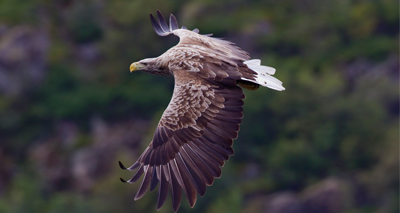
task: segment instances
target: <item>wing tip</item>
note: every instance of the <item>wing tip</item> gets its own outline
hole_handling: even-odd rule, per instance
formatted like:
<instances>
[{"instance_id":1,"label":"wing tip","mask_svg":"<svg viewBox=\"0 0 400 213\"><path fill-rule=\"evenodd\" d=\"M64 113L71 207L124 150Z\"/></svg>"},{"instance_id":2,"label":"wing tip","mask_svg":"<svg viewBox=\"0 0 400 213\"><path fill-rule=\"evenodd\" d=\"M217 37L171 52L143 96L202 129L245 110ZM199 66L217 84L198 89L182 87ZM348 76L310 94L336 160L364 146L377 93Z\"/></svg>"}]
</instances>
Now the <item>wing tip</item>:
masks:
<instances>
[{"instance_id":1,"label":"wing tip","mask_svg":"<svg viewBox=\"0 0 400 213\"><path fill-rule=\"evenodd\" d=\"M119 165L120 168L124 170L127 170L127 168L123 165L121 161L118 161Z\"/></svg>"},{"instance_id":2,"label":"wing tip","mask_svg":"<svg viewBox=\"0 0 400 213\"><path fill-rule=\"evenodd\" d=\"M183 29L187 30L189 29L184 26L183 25L180 29L176 18L173 14L170 14L169 21L169 27L168 24L166 22L164 17L159 9L157 9L157 13L158 21L150 12L150 16L151 22L155 31L157 35L162 36L166 36L171 34L174 30ZM199 33L199 31L196 27L195 29L191 30L196 33ZM211 34L206 34L205 36L209 37L213 35Z\"/></svg>"},{"instance_id":3,"label":"wing tip","mask_svg":"<svg viewBox=\"0 0 400 213\"><path fill-rule=\"evenodd\" d=\"M129 183L127 181L120 177L120 181L123 183Z\"/></svg>"},{"instance_id":4,"label":"wing tip","mask_svg":"<svg viewBox=\"0 0 400 213\"><path fill-rule=\"evenodd\" d=\"M172 32L173 31L179 29L178 23L176 17L172 14L170 14L169 23L169 27L168 24L166 22L164 17L159 9L157 9L157 13L158 21L150 12L150 16L151 22L155 31L157 35L162 36L166 36L171 34Z\"/></svg>"},{"instance_id":5,"label":"wing tip","mask_svg":"<svg viewBox=\"0 0 400 213\"><path fill-rule=\"evenodd\" d=\"M137 160L132 166L128 167L128 168L123 165L121 161L118 161L119 165L120 168L124 170L128 170L131 171L139 167L140 165Z\"/></svg>"},{"instance_id":6,"label":"wing tip","mask_svg":"<svg viewBox=\"0 0 400 213\"><path fill-rule=\"evenodd\" d=\"M177 29L179 29L179 25L178 25L176 17L172 14L170 14L170 17L169 22L170 26L169 26L171 31L173 31Z\"/></svg>"}]
</instances>

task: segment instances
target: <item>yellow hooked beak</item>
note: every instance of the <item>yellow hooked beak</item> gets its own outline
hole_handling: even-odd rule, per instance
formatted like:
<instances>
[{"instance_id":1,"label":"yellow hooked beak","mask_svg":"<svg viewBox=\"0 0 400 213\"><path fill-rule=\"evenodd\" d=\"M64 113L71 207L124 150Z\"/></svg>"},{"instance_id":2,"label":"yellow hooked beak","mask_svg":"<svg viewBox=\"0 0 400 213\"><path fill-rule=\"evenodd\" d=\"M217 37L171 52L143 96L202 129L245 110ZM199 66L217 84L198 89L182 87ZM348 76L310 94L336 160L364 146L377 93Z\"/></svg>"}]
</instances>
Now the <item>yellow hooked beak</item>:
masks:
<instances>
[{"instance_id":1,"label":"yellow hooked beak","mask_svg":"<svg viewBox=\"0 0 400 213\"><path fill-rule=\"evenodd\" d=\"M144 65L139 63L140 62L135 62L131 64L130 67L130 72L132 72L138 70L142 70L146 67Z\"/></svg>"}]
</instances>

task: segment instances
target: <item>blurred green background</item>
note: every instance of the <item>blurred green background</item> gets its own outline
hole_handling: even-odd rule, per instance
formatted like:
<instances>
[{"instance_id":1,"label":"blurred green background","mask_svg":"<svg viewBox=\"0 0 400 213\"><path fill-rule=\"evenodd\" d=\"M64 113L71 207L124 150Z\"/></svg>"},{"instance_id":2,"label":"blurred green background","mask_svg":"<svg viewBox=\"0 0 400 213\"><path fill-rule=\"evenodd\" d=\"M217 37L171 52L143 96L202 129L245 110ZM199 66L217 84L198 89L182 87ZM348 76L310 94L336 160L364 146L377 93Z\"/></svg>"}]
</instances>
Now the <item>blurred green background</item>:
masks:
<instances>
[{"instance_id":1,"label":"blurred green background","mask_svg":"<svg viewBox=\"0 0 400 213\"><path fill-rule=\"evenodd\" d=\"M130 73L128 67L133 62L145 58L158 56L178 42L178 37L158 37L153 30L148 15L159 9L166 15L175 14L180 25L232 41L265 64L277 68L276 77L284 82L287 91L279 92L263 88L256 91L245 91L246 96L243 121L239 137L234 144L235 154L225 165L221 178L208 188L205 197L199 197L195 207L191 210L184 198L179 212L399 212L399 2L395 0L296 0L219 0L169 1L139 0L87 1L67 0L1 0L0 5L0 212L156 212L156 192L148 193L139 201L132 200L140 184L121 184L119 177L130 178L134 173L118 169L118 159L127 164L133 163L149 143L159 119L172 96L173 78L152 76L144 73ZM171 202L169 198L160 212L172 212Z\"/></svg>"}]
</instances>

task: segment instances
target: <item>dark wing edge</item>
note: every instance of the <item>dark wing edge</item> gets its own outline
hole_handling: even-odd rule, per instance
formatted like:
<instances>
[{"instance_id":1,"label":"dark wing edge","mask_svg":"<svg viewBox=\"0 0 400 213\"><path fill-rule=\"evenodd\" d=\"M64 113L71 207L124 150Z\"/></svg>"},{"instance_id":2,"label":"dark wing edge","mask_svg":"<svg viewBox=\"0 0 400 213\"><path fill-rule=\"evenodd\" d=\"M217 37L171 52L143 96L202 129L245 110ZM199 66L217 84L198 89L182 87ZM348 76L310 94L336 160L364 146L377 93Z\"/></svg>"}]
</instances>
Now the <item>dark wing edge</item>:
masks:
<instances>
[{"instance_id":1,"label":"dark wing edge","mask_svg":"<svg viewBox=\"0 0 400 213\"><path fill-rule=\"evenodd\" d=\"M179 26L176 17L172 14L170 14L169 23L169 27L164 17L160 11L158 9L157 12L158 22L156 19L151 13L150 16L150 17L152 25L157 35L162 36L166 36L172 34L173 31L179 29ZM195 28L195 29L191 30L196 33L199 33L199 29ZM188 29L184 26L182 26L181 29ZM207 34L204 36L212 36L212 34Z\"/></svg>"},{"instance_id":2,"label":"dark wing edge","mask_svg":"<svg viewBox=\"0 0 400 213\"><path fill-rule=\"evenodd\" d=\"M135 197L135 200L140 199L150 187L150 191L153 191L159 183L158 193L157 210L161 208L165 202L169 189L171 193L173 208L175 212L179 209L183 190L190 206L194 207L197 197L197 193L202 197L206 192L206 186L212 185L215 178L221 177L221 168L224 164L234 152L232 148L233 140L237 138L240 124L243 117L243 100L245 97L242 90L237 85L232 86L222 85L217 82L202 79L201 86L210 88L204 92L203 102L198 103L198 110L191 115L196 114L195 124L190 116L186 116L180 117L178 122L183 122L175 129L167 125L162 125L162 120L166 119L166 113L176 97L180 95L174 90L173 99L161 118L160 123L155 132L153 140L135 163L131 167L127 168L120 163L121 169L133 170L137 169L135 175L128 181L121 179L122 182L134 183L144 174L140 187ZM208 94L214 94L214 97L206 97ZM189 94L181 94L184 98ZM206 107L201 111L202 105Z\"/></svg>"}]
</instances>

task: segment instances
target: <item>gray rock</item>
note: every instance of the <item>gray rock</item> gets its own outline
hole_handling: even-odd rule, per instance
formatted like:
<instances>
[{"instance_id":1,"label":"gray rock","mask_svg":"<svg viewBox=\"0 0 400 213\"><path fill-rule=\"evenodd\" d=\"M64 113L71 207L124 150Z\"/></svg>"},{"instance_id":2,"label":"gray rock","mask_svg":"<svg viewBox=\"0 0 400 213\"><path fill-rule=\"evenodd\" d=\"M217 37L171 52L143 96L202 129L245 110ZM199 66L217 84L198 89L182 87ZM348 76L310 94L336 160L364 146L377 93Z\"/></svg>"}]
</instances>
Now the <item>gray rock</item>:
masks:
<instances>
[{"instance_id":1,"label":"gray rock","mask_svg":"<svg viewBox=\"0 0 400 213\"><path fill-rule=\"evenodd\" d=\"M294 193L290 192L282 192L280 193L274 194L269 197L266 202L265 207L265 212L268 213L303 213L301 204L299 200Z\"/></svg>"},{"instance_id":2,"label":"gray rock","mask_svg":"<svg viewBox=\"0 0 400 213\"><path fill-rule=\"evenodd\" d=\"M322 212L327 213L336 213L343 212L345 205L344 200L346 196L343 183L339 179L331 178L318 183L306 189L302 197L302 201L304 208L305 212L312 213L318 213Z\"/></svg>"}]
</instances>

